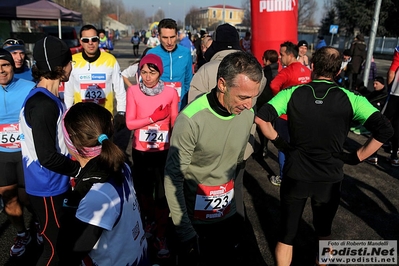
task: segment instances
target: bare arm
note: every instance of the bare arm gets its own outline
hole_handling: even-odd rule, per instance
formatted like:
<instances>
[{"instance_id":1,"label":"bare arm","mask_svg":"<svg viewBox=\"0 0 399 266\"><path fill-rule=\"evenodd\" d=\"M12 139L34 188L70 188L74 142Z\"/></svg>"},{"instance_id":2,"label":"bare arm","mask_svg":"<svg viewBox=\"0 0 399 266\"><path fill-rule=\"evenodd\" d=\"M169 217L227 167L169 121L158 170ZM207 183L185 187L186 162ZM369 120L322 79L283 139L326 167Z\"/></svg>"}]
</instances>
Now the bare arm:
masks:
<instances>
[{"instance_id":1,"label":"bare arm","mask_svg":"<svg viewBox=\"0 0 399 266\"><path fill-rule=\"evenodd\" d=\"M380 142L373 138L371 138L357 151L357 155L360 161L362 161L369 157L381 147L383 143Z\"/></svg>"},{"instance_id":2,"label":"bare arm","mask_svg":"<svg viewBox=\"0 0 399 266\"><path fill-rule=\"evenodd\" d=\"M274 129L272 124L270 123L272 122L267 122L258 117L255 117L255 122L259 127L261 130L263 135L270 140L272 140L276 139L278 134L276 130Z\"/></svg>"},{"instance_id":3,"label":"bare arm","mask_svg":"<svg viewBox=\"0 0 399 266\"><path fill-rule=\"evenodd\" d=\"M387 74L387 85L390 85L392 83L395 76L395 71L389 70Z\"/></svg>"}]
</instances>

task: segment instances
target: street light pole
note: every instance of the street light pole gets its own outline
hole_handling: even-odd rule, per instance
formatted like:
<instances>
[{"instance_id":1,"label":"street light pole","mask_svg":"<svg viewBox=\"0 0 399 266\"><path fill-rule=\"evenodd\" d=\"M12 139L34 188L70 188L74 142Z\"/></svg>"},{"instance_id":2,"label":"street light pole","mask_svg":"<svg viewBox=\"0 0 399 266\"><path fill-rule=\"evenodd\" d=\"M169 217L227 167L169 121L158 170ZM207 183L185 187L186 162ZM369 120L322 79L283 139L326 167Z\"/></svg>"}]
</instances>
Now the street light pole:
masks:
<instances>
[{"instance_id":1,"label":"street light pole","mask_svg":"<svg viewBox=\"0 0 399 266\"><path fill-rule=\"evenodd\" d=\"M186 1L184 0L183 11L184 15L183 13L183 30L185 30L185 23L186 9L185 10Z\"/></svg>"},{"instance_id":2,"label":"street light pole","mask_svg":"<svg viewBox=\"0 0 399 266\"><path fill-rule=\"evenodd\" d=\"M225 1L223 1L223 8L222 21L224 25L225 22Z\"/></svg>"},{"instance_id":3,"label":"street light pole","mask_svg":"<svg viewBox=\"0 0 399 266\"><path fill-rule=\"evenodd\" d=\"M154 20L155 10L153 10L152 22L153 24ZM154 8L154 5L151 6Z\"/></svg>"},{"instance_id":4,"label":"street light pole","mask_svg":"<svg viewBox=\"0 0 399 266\"><path fill-rule=\"evenodd\" d=\"M363 78L364 86L367 87L368 85L371 62L373 54L374 48L375 38L378 26L379 21L379 17L381 5L382 0L377 0L375 5L374 14L374 15L370 32L369 41L367 52L366 62L364 70L364 74Z\"/></svg>"}]
</instances>

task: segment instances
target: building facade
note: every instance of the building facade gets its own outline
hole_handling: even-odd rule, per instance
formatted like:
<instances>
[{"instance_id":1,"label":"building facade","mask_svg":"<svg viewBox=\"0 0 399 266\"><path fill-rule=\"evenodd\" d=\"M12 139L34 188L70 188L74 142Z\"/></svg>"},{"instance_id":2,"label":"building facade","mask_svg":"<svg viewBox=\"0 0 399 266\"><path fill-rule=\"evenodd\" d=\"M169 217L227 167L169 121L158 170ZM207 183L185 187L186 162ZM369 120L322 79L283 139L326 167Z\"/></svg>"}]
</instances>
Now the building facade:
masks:
<instances>
[{"instance_id":1,"label":"building facade","mask_svg":"<svg viewBox=\"0 0 399 266\"><path fill-rule=\"evenodd\" d=\"M215 6L203 7L198 10L198 11L193 14L193 18L191 22L193 27L198 29L206 28L211 30L219 25L224 23L228 23L234 26L242 23L244 16L244 9L243 9L228 5L213 5Z\"/></svg>"}]
</instances>

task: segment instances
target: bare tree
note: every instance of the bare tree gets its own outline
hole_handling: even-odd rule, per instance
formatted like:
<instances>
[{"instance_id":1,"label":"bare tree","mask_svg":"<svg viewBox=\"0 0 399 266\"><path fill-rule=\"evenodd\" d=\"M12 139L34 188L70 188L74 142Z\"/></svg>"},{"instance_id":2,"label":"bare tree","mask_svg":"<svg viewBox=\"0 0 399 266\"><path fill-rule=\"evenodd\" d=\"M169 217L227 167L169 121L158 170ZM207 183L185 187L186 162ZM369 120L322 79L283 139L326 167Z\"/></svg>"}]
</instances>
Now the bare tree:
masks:
<instances>
[{"instance_id":1,"label":"bare tree","mask_svg":"<svg viewBox=\"0 0 399 266\"><path fill-rule=\"evenodd\" d=\"M98 21L99 13L100 9L89 2L90 1L72 0L67 1L61 0L55 0L53 1L69 9L80 12L82 15L82 23L85 24L98 24L99 20Z\"/></svg>"},{"instance_id":2,"label":"bare tree","mask_svg":"<svg viewBox=\"0 0 399 266\"><path fill-rule=\"evenodd\" d=\"M164 10L160 9L158 9L154 16L154 21L159 21L163 19L164 17L165 19L165 14Z\"/></svg>"},{"instance_id":3,"label":"bare tree","mask_svg":"<svg viewBox=\"0 0 399 266\"><path fill-rule=\"evenodd\" d=\"M299 0L298 5L298 25L302 25L311 26L315 25L314 18L314 14L317 10L317 2L314 0Z\"/></svg>"},{"instance_id":4,"label":"bare tree","mask_svg":"<svg viewBox=\"0 0 399 266\"><path fill-rule=\"evenodd\" d=\"M198 22L198 18L199 20L198 14L200 10L198 7L194 6L192 6L189 10L185 17L185 25L187 25L193 28L193 29L201 27L200 26Z\"/></svg>"},{"instance_id":5,"label":"bare tree","mask_svg":"<svg viewBox=\"0 0 399 266\"><path fill-rule=\"evenodd\" d=\"M146 29L148 26L148 22L145 15L145 10L141 9L132 8L130 12L125 12L121 14L120 18L120 22L126 25L133 25L135 29Z\"/></svg>"},{"instance_id":6,"label":"bare tree","mask_svg":"<svg viewBox=\"0 0 399 266\"><path fill-rule=\"evenodd\" d=\"M242 0L242 4L241 8L244 9L244 15L243 20L241 24L243 24L245 26L250 27L251 25L251 5L249 0Z\"/></svg>"},{"instance_id":7,"label":"bare tree","mask_svg":"<svg viewBox=\"0 0 399 266\"><path fill-rule=\"evenodd\" d=\"M313 26L315 24L314 19L314 13L317 12L317 2L314 0L299 0L298 5L298 24L301 25ZM251 9L250 0L242 0L242 4L241 8L244 9L244 16L242 24L248 26L252 25L251 24Z\"/></svg>"}]
</instances>

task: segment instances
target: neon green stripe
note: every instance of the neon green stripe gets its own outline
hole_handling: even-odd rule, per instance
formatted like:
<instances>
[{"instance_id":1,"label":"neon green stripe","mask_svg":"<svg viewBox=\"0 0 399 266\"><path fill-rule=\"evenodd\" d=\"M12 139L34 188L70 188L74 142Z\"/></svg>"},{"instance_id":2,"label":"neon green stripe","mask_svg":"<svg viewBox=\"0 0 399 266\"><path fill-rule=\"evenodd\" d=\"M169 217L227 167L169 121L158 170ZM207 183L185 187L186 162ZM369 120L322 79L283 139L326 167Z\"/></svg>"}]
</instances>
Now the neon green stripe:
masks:
<instances>
[{"instance_id":1,"label":"neon green stripe","mask_svg":"<svg viewBox=\"0 0 399 266\"><path fill-rule=\"evenodd\" d=\"M227 117L223 116L220 115L213 110L209 104L207 97L207 94L205 94L200 97L186 107L182 112L184 114L189 118L190 118L200 111L206 109L207 109L217 117L222 120L228 120L232 119L236 116L235 114L231 114L231 115ZM253 113L254 113L253 107L249 110Z\"/></svg>"}]
</instances>

